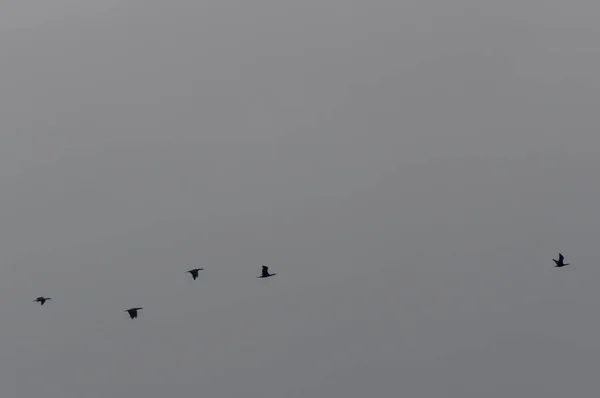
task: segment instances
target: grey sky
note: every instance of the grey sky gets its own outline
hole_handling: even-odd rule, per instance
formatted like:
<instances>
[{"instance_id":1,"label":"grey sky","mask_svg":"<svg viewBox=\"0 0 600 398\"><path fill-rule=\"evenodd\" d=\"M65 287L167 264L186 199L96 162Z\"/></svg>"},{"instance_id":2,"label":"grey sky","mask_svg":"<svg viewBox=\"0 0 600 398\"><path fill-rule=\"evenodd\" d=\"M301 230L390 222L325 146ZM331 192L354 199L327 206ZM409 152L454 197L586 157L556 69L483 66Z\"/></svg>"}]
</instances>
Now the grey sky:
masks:
<instances>
[{"instance_id":1,"label":"grey sky","mask_svg":"<svg viewBox=\"0 0 600 398\"><path fill-rule=\"evenodd\" d=\"M588 397L597 392L599 244L600 116L600 5L587 1L384 0L130 1L4 1L0 18L0 121L0 222L0 383L3 397L86 398L232 397L425 398ZM560 270L551 268L559 250L572 265ZM267 280L255 279L264 263L279 275ZM132 322L123 309L143 305L139 318ZM185 271L195 265L205 268L196 282ZM31 302L39 294L54 297L43 307Z\"/></svg>"}]
</instances>

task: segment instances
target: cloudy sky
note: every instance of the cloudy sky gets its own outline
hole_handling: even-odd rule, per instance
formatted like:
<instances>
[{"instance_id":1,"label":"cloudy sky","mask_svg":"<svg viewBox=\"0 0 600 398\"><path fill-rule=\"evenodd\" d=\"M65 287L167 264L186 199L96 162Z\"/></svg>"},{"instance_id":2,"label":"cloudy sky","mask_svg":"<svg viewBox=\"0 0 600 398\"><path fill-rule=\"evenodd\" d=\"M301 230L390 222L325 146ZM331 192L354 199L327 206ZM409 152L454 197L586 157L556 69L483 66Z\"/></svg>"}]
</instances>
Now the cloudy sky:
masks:
<instances>
[{"instance_id":1,"label":"cloudy sky","mask_svg":"<svg viewBox=\"0 0 600 398\"><path fill-rule=\"evenodd\" d=\"M331 398L398 397L424 398L589 397L598 391L600 240L600 5L588 0L488 0L201 0L197 1L119 0L4 0L0 16L0 383L3 397L88 398L124 397ZM572 266L554 270L552 260L560 250ZM264 263L279 275L269 279L255 279ZM139 318L131 321L123 309L143 305ZM205 268L196 282L184 271L197 266ZM31 302L39 294L54 298L42 307Z\"/></svg>"}]
</instances>

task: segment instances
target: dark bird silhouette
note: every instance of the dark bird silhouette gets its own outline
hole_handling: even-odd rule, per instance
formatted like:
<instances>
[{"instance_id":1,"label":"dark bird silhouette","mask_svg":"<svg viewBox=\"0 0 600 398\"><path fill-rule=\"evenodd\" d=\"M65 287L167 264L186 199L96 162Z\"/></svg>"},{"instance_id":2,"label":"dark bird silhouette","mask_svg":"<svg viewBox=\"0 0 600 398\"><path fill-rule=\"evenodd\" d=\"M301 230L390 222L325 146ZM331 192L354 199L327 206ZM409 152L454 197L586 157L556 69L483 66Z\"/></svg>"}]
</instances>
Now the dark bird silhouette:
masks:
<instances>
[{"instance_id":1,"label":"dark bird silhouette","mask_svg":"<svg viewBox=\"0 0 600 398\"><path fill-rule=\"evenodd\" d=\"M50 297L46 297L40 296L34 300L34 302L38 302L41 304L39 305L44 305L44 304L47 300L51 300L51 298Z\"/></svg>"},{"instance_id":2,"label":"dark bird silhouette","mask_svg":"<svg viewBox=\"0 0 600 398\"><path fill-rule=\"evenodd\" d=\"M187 271L185 271L191 274L194 280L196 280L198 277L198 271L200 271L204 269L202 268L197 268Z\"/></svg>"},{"instance_id":3,"label":"dark bird silhouette","mask_svg":"<svg viewBox=\"0 0 600 398\"><path fill-rule=\"evenodd\" d=\"M259 278L267 278L278 274L275 273L271 274L268 270L268 267L264 265L262 265L262 272L261 276L256 277Z\"/></svg>"},{"instance_id":4,"label":"dark bird silhouette","mask_svg":"<svg viewBox=\"0 0 600 398\"><path fill-rule=\"evenodd\" d=\"M130 318L133 319L138 317L138 310L144 309L142 308L144 307L134 307L136 308L131 308L127 310L124 310L124 311L129 313Z\"/></svg>"},{"instance_id":5,"label":"dark bird silhouette","mask_svg":"<svg viewBox=\"0 0 600 398\"><path fill-rule=\"evenodd\" d=\"M555 263L556 264L555 267L562 267L570 264L568 263L564 263L564 257L560 252L559 254L559 258L558 260L554 259L553 260Z\"/></svg>"}]
</instances>

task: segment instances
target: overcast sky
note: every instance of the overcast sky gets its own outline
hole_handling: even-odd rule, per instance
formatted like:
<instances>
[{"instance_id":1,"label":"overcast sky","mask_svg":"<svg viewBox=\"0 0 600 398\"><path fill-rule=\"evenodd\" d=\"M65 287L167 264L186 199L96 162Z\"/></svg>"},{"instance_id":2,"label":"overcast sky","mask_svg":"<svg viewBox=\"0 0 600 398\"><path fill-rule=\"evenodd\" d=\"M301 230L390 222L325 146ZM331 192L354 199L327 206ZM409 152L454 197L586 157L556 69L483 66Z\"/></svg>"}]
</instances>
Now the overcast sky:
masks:
<instances>
[{"instance_id":1,"label":"overcast sky","mask_svg":"<svg viewBox=\"0 0 600 398\"><path fill-rule=\"evenodd\" d=\"M0 380L2 398L162 398L166 397L323 398L407 397L420 398L592 397L598 391L600 272L600 6L593 1L523 0L254 0L52 0L4 0L0 14ZM561 251L572 266L556 270L551 259ZM144 306L138 319L130 320L123 309ZM278 276L256 280L264 263ZM184 271L195 266L205 268L196 282ZM31 301L40 294L54 298L42 307Z\"/></svg>"}]
</instances>

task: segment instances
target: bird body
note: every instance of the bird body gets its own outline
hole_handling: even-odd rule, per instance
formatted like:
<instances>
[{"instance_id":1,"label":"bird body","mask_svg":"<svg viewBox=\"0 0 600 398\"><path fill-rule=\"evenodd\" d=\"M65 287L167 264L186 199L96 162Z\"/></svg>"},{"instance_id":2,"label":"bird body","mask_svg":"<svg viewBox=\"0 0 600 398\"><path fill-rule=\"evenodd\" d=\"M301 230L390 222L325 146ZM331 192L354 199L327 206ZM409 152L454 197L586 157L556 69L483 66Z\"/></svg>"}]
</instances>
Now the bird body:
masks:
<instances>
[{"instance_id":1,"label":"bird body","mask_svg":"<svg viewBox=\"0 0 600 398\"><path fill-rule=\"evenodd\" d=\"M200 271L204 269L202 268L194 268L196 269L192 269L185 272L187 272L191 274L194 280L196 280L198 277L198 271Z\"/></svg>"},{"instance_id":2,"label":"bird body","mask_svg":"<svg viewBox=\"0 0 600 398\"><path fill-rule=\"evenodd\" d=\"M276 275L276 273L271 274L268 270L268 267L264 265L262 265L262 272L261 276L256 277L259 278L267 278Z\"/></svg>"},{"instance_id":3,"label":"bird body","mask_svg":"<svg viewBox=\"0 0 600 398\"><path fill-rule=\"evenodd\" d=\"M569 265L569 263L564 263L564 257L560 252L559 254L559 258L558 260L554 259L553 260L555 263L556 264L555 267L563 267L567 265Z\"/></svg>"},{"instance_id":4,"label":"bird body","mask_svg":"<svg viewBox=\"0 0 600 398\"><path fill-rule=\"evenodd\" d=\"M41 304L39 305L44 305L44 304L47 300L51 300L51 298L50 297L46 297L40 296L34 300L34 302L38 302Z\"/></svg>"},{"instance_id":5,"label":"bird body","mask_svg":"<svg viewBox=\"0 0 600 398\"><path fill-rule=\"evenodd\" d=\"M144 308L142 307L133 307L135 308L131 308L123 311L130 313L129 314L130 318L132 319L137 318L138 314L138 310L140 310Z\"/></svg>"}]
</instances>

